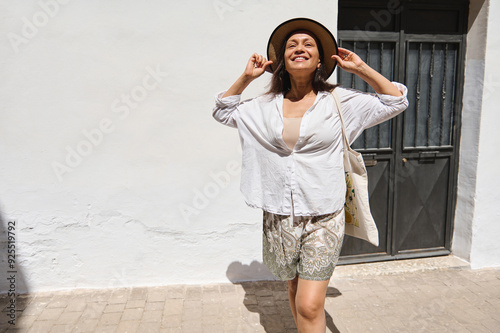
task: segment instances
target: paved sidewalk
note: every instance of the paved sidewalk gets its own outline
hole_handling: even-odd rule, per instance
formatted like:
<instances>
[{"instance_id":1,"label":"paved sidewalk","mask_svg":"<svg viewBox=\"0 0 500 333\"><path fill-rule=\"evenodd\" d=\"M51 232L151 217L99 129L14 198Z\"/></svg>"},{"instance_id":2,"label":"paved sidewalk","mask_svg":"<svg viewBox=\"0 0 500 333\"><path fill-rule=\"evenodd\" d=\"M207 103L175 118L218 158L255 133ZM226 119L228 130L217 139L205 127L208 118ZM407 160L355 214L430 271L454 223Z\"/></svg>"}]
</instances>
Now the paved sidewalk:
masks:
<instances>
[{"instance_id":1,"label":"paved sidewalk","mask_svg":"<svg viewBox=\"0 0 500 333\"><path fill-rule=\"evenodd\" d=\"M165 287L100 290L83 290L22 295L17 297L17 318L16 329L6 324L6 297L0 298L0 332L226 332L297 332L290 310L285 283L278 281L261 281L232 284L194 285L181 285ZM407 265L415 270L407 269L402 272L387 269L391 263L380 263L338 266L330 283L326 300L327 332L500 332L500 269L471 270L465 267L429 268L423 271L418 266L418 260L405 260L393 265Z\"/></svg>"}]
</instances>

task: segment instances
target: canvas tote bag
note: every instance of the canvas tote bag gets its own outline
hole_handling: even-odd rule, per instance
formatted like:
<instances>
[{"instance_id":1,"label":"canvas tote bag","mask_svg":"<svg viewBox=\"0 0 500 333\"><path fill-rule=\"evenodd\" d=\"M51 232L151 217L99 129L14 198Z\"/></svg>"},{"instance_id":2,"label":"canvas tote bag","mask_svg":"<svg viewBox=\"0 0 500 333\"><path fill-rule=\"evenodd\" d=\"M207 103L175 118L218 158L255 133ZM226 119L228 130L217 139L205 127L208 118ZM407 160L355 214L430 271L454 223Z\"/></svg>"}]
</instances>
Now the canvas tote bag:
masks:
<instances>
[{"instance_id":1,"label":"canvas tote bag","mask_svg":"<svg viewBox=\"0 0 500 333\"><path fill-rule=\"evenodd\" d=\"M344 150L344 167L346 179L346 185L347 189L346 193L345 212L345 233L351 236L362 239L376 246L379 246L379 239L378 230L370 211L369 203L368 184L367 173L362 154L353 150L349 145L345 126L342 115L342 110L337 92L334 90L332 94L336 103L342 126L342 131Z\"/></svg>"}]
</instances>

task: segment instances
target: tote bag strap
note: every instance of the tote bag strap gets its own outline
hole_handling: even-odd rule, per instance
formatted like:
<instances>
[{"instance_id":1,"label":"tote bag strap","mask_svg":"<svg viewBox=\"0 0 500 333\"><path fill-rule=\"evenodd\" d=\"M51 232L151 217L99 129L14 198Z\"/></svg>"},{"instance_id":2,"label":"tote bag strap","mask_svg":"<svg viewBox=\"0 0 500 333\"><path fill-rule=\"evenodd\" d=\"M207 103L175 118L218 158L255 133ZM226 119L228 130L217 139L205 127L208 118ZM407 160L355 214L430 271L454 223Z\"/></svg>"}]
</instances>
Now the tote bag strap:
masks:
<instances>
[{"instance_id":1,"label":"tote bag strap","mask_svg":"<svg viewBox=\"0 0 500 333\"><path fill-rule=\"evenodd\" d=\"M342 128L343 139L344 145L344 149L347 151L349 148L350 147L347 139L347 133L343 119L342 112L342 108L340 102L339 97L335 89L334 89L332 93L332 95L335 101L337 107L341 122Z\"/></svg>"}]
</instances>

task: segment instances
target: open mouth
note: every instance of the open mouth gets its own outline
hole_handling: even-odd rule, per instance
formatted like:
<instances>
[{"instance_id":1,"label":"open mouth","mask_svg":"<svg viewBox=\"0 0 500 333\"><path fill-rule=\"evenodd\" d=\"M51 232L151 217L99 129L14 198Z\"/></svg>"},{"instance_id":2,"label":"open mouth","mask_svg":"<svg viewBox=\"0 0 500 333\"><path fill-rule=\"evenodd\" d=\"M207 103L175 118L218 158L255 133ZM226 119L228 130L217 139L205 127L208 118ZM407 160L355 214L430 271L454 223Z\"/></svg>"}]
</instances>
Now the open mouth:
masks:
<instances>
[{"instance_id":1,"label":"open mouth","mask_svg":"<svg viewBox=\"0 0 500 333\"><path fill-rule=\"evenodd\" d=\"M295 61L299 62L309 60L305 57L300 56L293 59L293 61Z\"/></svg>"}]
</instances>

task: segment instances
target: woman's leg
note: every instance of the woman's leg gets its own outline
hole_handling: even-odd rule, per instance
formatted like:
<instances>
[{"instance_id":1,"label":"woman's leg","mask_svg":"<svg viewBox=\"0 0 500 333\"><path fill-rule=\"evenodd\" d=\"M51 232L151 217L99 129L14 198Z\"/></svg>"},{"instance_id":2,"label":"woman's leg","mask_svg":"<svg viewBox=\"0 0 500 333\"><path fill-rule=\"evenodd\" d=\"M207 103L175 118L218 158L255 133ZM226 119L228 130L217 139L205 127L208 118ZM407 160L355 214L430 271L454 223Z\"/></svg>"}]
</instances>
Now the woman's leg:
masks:
<instances>
[{"instance_id":1,"label":"woman's leg","mask_svg":"<svg viewBox=\"0 0 500 333\"><path fill-rule=\"evenodd\" d=\"M329 279L321 281L308 280L297 278L297 286L295 296L294 305L296 313L294 315L299 333L326 333L326 321L324 308L327 288L328 288ZM292 312L294 311L292 307Z\"/></svg>"},{"instance_id":2,"label":"woman's leg","mask_svg":"<svg viewBox=\"0 0 500 333\"><path fill-rule=\"evenodd\" d=\"M297 280L296 285L295 298L293 304L295 311L296 323L299 332L326 332L326 323L324 307L327 288L335 267L337 263L343 241L344 227L344 218L343 209L338 212L314 217L307 223L301 236L301 249L297 269L299 278ZM293 279L289 284L294 285Z\"/></svg>"},{"instance_id":3,"label":"woman's leg","mask_svg":"<svg viewBox=\"0 0 500 333\"><path fill-rule=\"evenodd\" d=\"M297 276L292 280L288 280L288 289L289 301L294 320L298 328L297 319L297 314L295 302L297 290L298 281L299 277Z\"/></svg>"}]
</instances>

